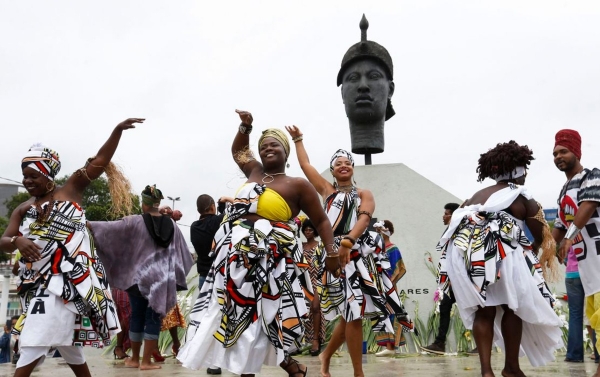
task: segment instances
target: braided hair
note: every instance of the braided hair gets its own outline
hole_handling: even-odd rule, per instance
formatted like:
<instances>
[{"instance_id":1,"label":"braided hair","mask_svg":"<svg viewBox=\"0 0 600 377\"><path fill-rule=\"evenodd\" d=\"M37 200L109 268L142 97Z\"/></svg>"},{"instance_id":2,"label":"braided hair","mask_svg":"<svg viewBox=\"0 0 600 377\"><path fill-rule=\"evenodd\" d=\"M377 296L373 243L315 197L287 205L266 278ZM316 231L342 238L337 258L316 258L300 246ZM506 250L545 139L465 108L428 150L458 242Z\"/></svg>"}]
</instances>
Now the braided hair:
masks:
<instances>
[{"instance_id":1,"label":"braided hair","mask_svg":"<svg viewBox=\"0 0 600 377\"><path fill-rule=\"evenodd\" d=\"M478 162L478 166L476 170L478 174L478 182L482 182L486 178L490 178L507 174L515 170L519 166L525 167L529 165L532 160L534 160L533 153L527 145L521 146L512 140L507 143L498 143L495 148L488 150L488 152L481 154Z\"/></svg>"}]
</instances>

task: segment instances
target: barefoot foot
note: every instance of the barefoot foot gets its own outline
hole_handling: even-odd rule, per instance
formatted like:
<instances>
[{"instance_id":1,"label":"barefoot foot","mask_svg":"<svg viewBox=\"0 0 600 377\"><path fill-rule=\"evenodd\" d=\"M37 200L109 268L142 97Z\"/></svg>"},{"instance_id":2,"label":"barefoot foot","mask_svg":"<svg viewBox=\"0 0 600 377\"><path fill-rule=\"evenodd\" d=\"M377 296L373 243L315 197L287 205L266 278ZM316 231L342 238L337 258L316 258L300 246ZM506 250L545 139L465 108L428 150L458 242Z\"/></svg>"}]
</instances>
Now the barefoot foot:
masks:
<instances>
[{"instance_id":1,"label":"barefoot foot","mask_svg":"<svg viewBox=\"0 0 600 377\"><path fill-rule=\"evenodd\" d=\"M127 357L124 361L125 367L130 368L139 368L140 366L140 365L139 361L132 361L134 360L130 357Z\"/></svg>"},{"instance_id":2,"label":"barefoot foot","mask_svg":"<svg viewBox=\"0 0 600 377\"><path fill-rule=\"evenodd\" d=\"M322 353L318 356L321 363L321 366L320 373L322 377L331 377L331 375L329 371L330 362L330 358L325 358L323 353Z\"/></svg>"},{"instance_id":3,"label":"barefoot foot","mask_svg":"<svg viewBox=\"0 0 600 377\"><path fill-rule=\"evenodd\" d=\"M139 367L140 370L150 370L159 369L163 368L160 365L152 363L148 364L141 364Z\"/></svg>"}]
</instances>

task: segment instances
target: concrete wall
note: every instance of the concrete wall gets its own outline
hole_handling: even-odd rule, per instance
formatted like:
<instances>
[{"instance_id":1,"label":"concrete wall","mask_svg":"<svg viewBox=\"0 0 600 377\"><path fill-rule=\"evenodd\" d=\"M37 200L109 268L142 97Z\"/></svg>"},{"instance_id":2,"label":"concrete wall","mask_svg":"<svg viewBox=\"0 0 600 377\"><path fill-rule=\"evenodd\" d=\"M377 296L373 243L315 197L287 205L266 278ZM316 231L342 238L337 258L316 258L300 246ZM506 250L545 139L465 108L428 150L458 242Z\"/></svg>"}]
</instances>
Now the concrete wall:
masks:
<instances>
[{"instance_id":1,"label":"concrete wall","mask_svg":"<svg viewBox=\"0 0 600 377\"><path fill-rule=\"evenodd\" d=\"M458 198L403 164L387 164L383 165L359 166L355 167L355 177L358 187L372 190L376 203L375 217L380 220L389 220L394 224L395 232L391 239L400 249L408 271L398 284L398 290L407 294L405 305L410 314L414 316L415 304L418 301L420 317L424 320L434 307L433 295L437 287L435 276L428 270L425 261L425 252L431 252L436 268L439 257L435 251L435 247L445 228L442 219L444 205L449 202L463 203L464 199Z\"/></svg>"}]
</instances>

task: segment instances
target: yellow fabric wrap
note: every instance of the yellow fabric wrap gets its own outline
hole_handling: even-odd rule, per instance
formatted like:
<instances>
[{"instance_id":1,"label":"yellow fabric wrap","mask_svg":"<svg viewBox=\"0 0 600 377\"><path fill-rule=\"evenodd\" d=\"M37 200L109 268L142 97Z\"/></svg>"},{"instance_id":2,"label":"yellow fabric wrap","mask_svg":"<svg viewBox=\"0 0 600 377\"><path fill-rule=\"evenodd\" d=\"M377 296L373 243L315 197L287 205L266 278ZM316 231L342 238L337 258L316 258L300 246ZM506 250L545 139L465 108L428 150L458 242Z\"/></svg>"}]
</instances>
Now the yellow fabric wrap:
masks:
<instances>
[{"instance_id":1,"label":"yellow fabric wrap","mask_svg":"<svg viewBox=\"0 0 600 377\"><path fill-rule=\"evenodd\" d=\"M292 216L292 212L284 198L272 189L266 188L263 194L259 197L257 205L257 215L272 221L288 221Z\"/></svg>"},{"instance_id":2,"label":"yellow fabric wrap","mask_svg":"<svg viewBox=\"0 0 600 377\"><path fill-rule=\"evenodd\" d=\"M590 322L590 326L596 331L596 334L600 334L600 292L586 297L586 315ZM600 337L597 335L596 348L600 350Z\"/></svg>"}]
</instances>

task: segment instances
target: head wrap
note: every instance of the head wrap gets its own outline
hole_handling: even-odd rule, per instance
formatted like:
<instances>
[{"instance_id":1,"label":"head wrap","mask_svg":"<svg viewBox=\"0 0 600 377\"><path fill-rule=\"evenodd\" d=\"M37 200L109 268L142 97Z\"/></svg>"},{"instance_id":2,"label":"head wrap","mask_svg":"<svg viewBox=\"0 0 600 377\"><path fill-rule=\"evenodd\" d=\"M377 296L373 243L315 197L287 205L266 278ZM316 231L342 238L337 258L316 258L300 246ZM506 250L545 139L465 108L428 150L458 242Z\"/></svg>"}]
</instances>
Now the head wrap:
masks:
<instances>
[{"instance_id":1,"label":"head wrap","mask_svg":"<svg viewBox=\"0 0 600 377\"><path fill-rule=\"evenodd\" d=\"M164 198L162 194L161 190L157 189L155 185L147 185L141 195L143 204L158 208L161 200Z\"/></svg>"},{"instance_id":2,"label":"head wrap","mask_svg":"<svg viewBox=\"0 0 600 377\"><path fill-rule=\"evenodd\" d=\"M581 139L580 135L577 131L569 129L564 129L557 132L555 136L555 146L560 145L566 147L570 151L580 160L581 158Z\"/></svg>"},{"instance_id":3,"label":"head wrap","mask_svg":"<svg viewBox=\"0 0 600 377\"><path fill-rule=\"evenodd\" d=\"M373 226L374 228L379 230L379 232L388 236L389 238L391 235L391 233L388 228L385 227L385 225L384 221L377 221Z\"/></svg>"},{"instance_id":4,"label":"head wrap","mask_svg":"<svg viewBox=\"0 0 600 377\"><path fill-rule=\"evenodd\" d=\"M333 172L334 168L334 164L336 160L340 157L346 157L351 163L353 168L354 166L354 161L352 156L351 153L343 149L338 149L334 154L331 159L330 162L330 172Z\"/></svg>"},{"instance_id":5,"label":"head wrap","mask_svg":"<svg viewBox=\"0 0 600 377\"><path fill-rule=\"evenodd\" d=\"M260 137L258 142L260 147L266 137L271 137L277 140L283 147L285 151L286 159L289 155L290 151L290 146L288 138L286 134L282 130L275 128L270 128L263 131Z\"/></svg>"},{"instance_id":6,"label":"head wrap","mask_svg":"<svg viewBox=\"0 0 600 377\"><path fill-rule=\"evenodd\" d=\"M26 156L22 159L21 168L29 167L37 171L50 180L53 181L60 170L61 166L58 153L55 151L50 149L39 143L32 145L26 154Z\"/></svg>"},{"instance_id":7,"label":"head wrap","mask_svg":"<svg viewBox=\"0 0 600 377\"><path fill-rule=\"evenodd\" d=\"M514 179L524 176L527 172L527 170L525 166L517 166L513 171L506 173L502 175L496 175L489 177L495 180L497 182Z\"/></svg>"}]
</instances>

